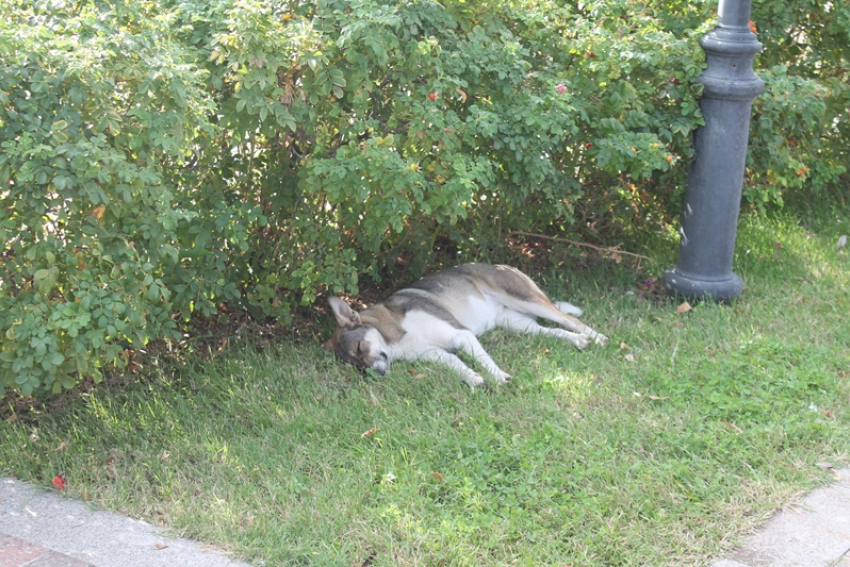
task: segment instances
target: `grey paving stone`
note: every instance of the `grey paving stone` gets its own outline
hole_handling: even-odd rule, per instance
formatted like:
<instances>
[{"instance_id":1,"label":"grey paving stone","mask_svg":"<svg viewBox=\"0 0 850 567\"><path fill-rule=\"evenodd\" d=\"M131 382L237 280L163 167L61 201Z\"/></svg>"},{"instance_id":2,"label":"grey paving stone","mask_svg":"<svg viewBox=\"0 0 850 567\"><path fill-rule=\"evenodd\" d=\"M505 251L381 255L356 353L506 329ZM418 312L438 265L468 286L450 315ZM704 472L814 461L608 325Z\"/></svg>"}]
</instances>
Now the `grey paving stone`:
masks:
<instances>
[{"instance_id":1,"label":"grey paving stone","mask_svg":"<svg viewBox=\"0 0 850 567\"><path fill-rule=\"evenodd\" d=\"M41 567L54 567L49 561L54 561L55 565L81 565L86 562L99 567L249 567L220 552L186 539L169 537L166 532L147 523L109 512L91 510L89 506L56 493L42 490L14 479L0 478L0 533L22 540L32 548L23 552L34 553L45 547L50 552L39 555L34 561L42 561Z\"/></svg>"},{"instance_id":2,"label":"grey paving stone","mask_svg":"<svg viewBox=\"0 0 850 567\"><path fill-rule=\"evenodd\" d=\"M821 567L850 566L848 555L850 548L850 469L838 471L840 479L836 484L814 490L806 496L797 504L775 515L764 527L745 539L741 547L709 567L736 567L740 565L748 567Z\"/></svg>"}]
</instances>

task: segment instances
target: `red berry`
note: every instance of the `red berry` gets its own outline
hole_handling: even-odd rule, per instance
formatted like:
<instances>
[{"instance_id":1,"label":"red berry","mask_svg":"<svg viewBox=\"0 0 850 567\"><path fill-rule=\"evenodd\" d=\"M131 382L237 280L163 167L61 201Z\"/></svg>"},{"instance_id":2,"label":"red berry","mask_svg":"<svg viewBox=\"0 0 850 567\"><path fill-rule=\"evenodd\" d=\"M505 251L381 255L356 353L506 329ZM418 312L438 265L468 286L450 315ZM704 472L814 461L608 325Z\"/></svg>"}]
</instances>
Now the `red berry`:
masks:
<instances>
[{"instance_id":1,"label":"red berry","mask_svg":"<svg viewBox=\"0 0 850 567\"><path fill-rule=\"evenodd\" d=\"M430 100L435 101L437 97L437 94L433 92L430 92L428 96Z\"/></svg>"}]
</instances>

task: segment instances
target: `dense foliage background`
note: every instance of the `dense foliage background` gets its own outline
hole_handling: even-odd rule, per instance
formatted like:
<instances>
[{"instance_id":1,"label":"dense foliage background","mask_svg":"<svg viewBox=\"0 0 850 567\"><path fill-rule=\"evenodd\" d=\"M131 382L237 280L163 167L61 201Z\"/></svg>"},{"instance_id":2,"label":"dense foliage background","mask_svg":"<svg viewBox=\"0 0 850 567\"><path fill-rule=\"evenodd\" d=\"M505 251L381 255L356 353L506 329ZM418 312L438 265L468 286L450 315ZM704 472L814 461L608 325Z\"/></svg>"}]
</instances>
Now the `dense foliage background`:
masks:
<instances>
[{"instance_id":1,"label":"dense foliage background","mask_svg":"<svg viewBox=\"0 0 850 567\"><path fill-rule=\"evenodd\" d=\"M577 220L595 219L603 230L676 220L691 151L690 134L700 124L697 78L704 63L697 39L713 25L714 2L519 0L512 2L410 0L176 1L0 0L0 256L0 386L29 395L99 378L105 365L126 365L129 351L155 339L181 341L183 322L238 305L254 317L287 320L294 306L313 302L320 293L356 292L360 274L381 279L402 268L413 276L444 255L461 258L499 256L511 230L570 235ZM753 16L765 51L756 62L768 88L755 104L745 197L753 206L776 206L790 195L814 195L846 184L850 131L850 4L796 0L784 3L756 2Z\"/></svg>"}]
</instances>

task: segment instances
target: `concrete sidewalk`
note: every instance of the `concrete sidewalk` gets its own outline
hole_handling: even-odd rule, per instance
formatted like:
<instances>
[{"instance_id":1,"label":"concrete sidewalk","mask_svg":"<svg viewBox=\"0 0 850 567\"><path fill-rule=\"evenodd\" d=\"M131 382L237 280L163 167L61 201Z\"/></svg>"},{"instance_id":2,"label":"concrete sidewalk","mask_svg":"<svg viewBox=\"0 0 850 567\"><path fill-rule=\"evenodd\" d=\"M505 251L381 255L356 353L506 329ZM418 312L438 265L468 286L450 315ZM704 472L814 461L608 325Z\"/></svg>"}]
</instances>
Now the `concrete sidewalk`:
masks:
<instances>
[{"instance_id":1,"label":"concrete sidewalk","mask_svg":"<svg viewBox=\"0 0 850 567\"><path fill-rule=\"evenodd\" d=\"M0 478L0 567L249 567L213 549L188 540L169 537L166 532L142 521L134 520L118 514L93 510L83 503L67 498L56 492L42 490L22 482L7 478Z\"/></svg>"},{"instance_id":2,"label":"concrete sidewalk","mask_svg":"<svg viewBox=\"0 0 850 567\"><path fill-rule=\"evenodd\" d=\"M163 531L149 524L112 513L92 510L84 504L64 497L59 493L42 490L12 479L0 478L0 567L249 567L217 551L188 540L170 537ZM740 548L713 563L708 567L850 567L850 468L838 471L841 480L830 486L814 490L799 502L774 516L761 530L745 538ZM646 565L659 564L648 557Z\"/></svg>"},{"instance_id":3,"label":"concrete sidewalk","mask_svg":"<svg viewBox=\"0 0 850 567\"><path fill-rule=\"evenodd\" d=\"M746 537L739 548L722 559L711 563L711 567L850 567L850 469L835 471L839 481L832 485L814 490L797 503L774 515L762 529Z\"/></svg>"}]
</instances>

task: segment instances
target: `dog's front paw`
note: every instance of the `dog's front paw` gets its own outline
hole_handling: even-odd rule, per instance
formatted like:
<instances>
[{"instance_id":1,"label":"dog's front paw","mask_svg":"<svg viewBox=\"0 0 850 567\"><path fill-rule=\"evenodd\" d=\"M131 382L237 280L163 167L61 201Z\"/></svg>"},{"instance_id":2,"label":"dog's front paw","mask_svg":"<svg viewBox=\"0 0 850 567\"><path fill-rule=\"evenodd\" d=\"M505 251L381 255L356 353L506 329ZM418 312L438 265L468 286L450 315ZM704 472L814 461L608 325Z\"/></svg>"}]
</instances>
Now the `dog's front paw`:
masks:
<instances>
[{"instance_id":1,"label":"dog's front paw","mask_svg":"<svg viewBox=\"0 0 850 567\"><path fill-rule=\"evenodd\" d=\"M474 389L477 387L481 387L486 385L485 381L481 375L470 371L470 373L464 377L464 381L471 387Z\"/></svg>"},{"instance_id":2,"label":"dog's front paw","mask_svg":"<svg viewBox=\"0 0 850 567\"><path fill-rule=\"evenodd\" d=\"M501 373L494 374L495 381L500 384L505 384L511 381L511 375L503 372L499 372Z\"/></svg>"}]
</instances>

